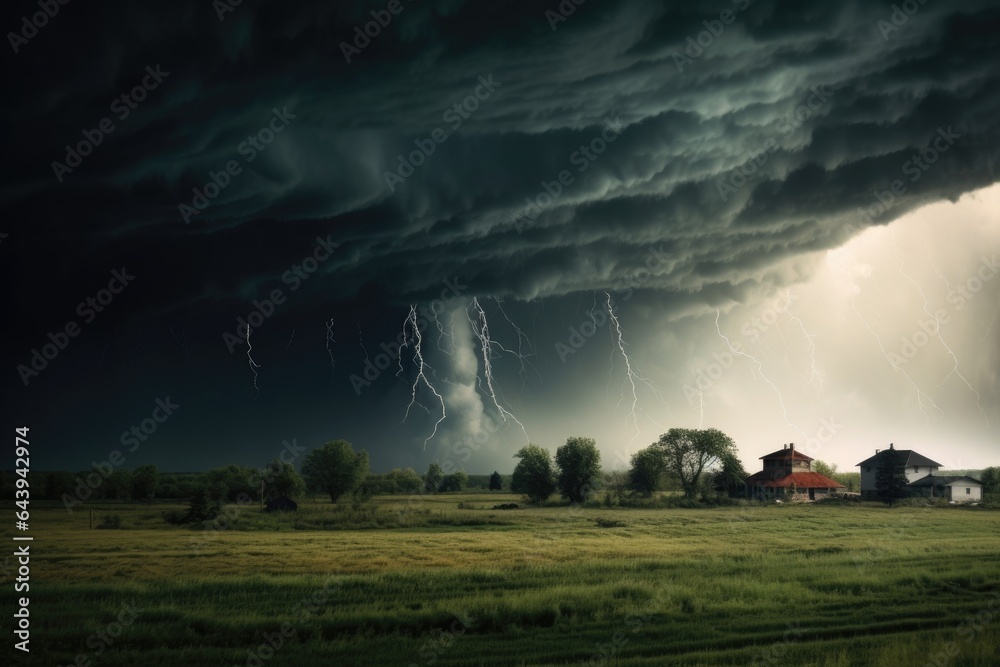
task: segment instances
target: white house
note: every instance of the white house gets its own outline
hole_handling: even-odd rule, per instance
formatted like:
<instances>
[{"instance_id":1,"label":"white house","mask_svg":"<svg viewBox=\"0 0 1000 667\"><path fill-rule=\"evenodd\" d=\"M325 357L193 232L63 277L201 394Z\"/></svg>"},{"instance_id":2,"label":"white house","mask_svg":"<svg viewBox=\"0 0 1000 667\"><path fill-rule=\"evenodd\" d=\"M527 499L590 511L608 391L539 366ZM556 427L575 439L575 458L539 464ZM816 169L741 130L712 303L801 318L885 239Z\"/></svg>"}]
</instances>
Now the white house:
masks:
<instances>
[{"instance_id":1,"label":"white house","mask_svg":"<svg viewBox=\"0 0 1000 667\"><path fill-rule=\"evenodd\" d=\"M908 485L914 495L925 497L940 497L957 503L974 502L980 502L982 498L982 483L974 478L966 476L945 476L927 475L927 476Z\"/></svg>"},{"instance_id":2,"label":"white house","mask_svg":"<svg viewBox=\"0 0 1000 667\"><path fill-rule=\"evenodd\" d=\"M862 498L867 499L874 498L876 488L875 483L876 473L882 457L886 456L889 450L893 450L904 461L906 478L910 484L935 473L941 468L940 464L912 450L894 450L894 446L891 442L888 450L876 450L875 455L856 465L860 467L861 476L860 487Z\"/></svg>"}]
</instances>

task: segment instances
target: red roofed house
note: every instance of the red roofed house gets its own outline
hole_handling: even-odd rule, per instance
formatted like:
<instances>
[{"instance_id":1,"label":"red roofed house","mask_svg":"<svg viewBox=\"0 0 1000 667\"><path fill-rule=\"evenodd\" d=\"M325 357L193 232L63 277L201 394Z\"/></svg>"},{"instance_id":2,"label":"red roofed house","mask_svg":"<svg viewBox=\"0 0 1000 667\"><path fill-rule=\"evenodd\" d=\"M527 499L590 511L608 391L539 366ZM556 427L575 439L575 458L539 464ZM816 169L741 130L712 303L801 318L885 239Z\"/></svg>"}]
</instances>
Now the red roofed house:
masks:
<instances>
[{"instance_id":1,"label":"red roofed house","mask_svg":"<svg viewBox=\"0 0 1000 667\"><path fill-rule=\"evenodd\" d=\"M846 487L834 480L811 470L812 458L796 450L793 442L782 449L762 457L764 470L748 477L746 483L748 496L768 499L775 498L789 500L815 500L846 491Z\"/></svg>"}]
</instances>

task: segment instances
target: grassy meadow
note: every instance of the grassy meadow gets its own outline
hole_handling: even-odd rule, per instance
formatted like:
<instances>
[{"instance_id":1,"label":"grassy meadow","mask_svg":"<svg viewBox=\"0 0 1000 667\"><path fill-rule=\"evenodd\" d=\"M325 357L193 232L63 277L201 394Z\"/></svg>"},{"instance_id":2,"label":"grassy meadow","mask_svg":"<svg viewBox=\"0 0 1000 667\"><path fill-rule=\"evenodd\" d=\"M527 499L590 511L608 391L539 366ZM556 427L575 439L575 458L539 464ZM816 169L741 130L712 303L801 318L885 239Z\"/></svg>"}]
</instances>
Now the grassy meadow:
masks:
<instances>
[{"instance_id":1,"label":"grassy meadow","mask_svg":"<svg viewBox=\"0 0 1000 667\"><path fill-rule=\"evenodd\" d=\"M256 507L229 506L224 531L168 526L161 516L170 505L94 505L96 525L112 514L120 517L120 529L90 529L88 511L32 505L31 654L21 665L135 666L492 665L814 665L827 667L857 665L999 665L1000 654L1000 512L981 508L879 506L864 504L749 505L704 509L553 506L493 511L494 503L519 502L516 496L466 493L423 498L381 497L358 509L309 500L295 514L265 515ZM4 561L5 587L16 576Z\"/></svg>"}]
</instances>

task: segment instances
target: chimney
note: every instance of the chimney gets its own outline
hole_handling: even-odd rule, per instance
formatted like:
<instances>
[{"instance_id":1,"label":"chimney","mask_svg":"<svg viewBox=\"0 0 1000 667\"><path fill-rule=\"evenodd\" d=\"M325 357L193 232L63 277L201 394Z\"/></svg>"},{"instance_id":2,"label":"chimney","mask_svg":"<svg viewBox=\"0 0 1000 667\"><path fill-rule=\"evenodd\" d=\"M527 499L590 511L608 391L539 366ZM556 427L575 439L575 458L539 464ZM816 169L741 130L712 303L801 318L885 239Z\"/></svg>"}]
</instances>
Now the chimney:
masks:
<instances>
[{"instance_id":1,"label":"chimney","mask_svg":"<svg viewBox=\"0 0 1000 667\"><path fill-rule=\"evenodd\" d=\"M894 448L894 444L892 443L890 443L890 450L893 450Z\"/></svg>"},{"instance_id":2,"label":"chimney","mask_svg":"<svg viewBox=\"0 0 1000 667\"><path fill-rule=\"evenodd\" d=\"M788 449L788 444L786 443L784 444L783 445L783 449L786 450Z\"/></svg>"},{"instance_id":3,"label":"chimney","mask_svg":"<svg viewBox=\"0 0 1000 667\"><path fill-rule=\"evenodd\" d=\"M795 447L793 442L789 444L789 449L794 452Z\"/></svg>"},{"instance_id":4,"label":"chimney","mask_svg":"<svg viewBox=\"0 0 1000 667\"><path fill-rule=\"evenodd\" d=\"M876 448L876 455L880 453L880 449Z\"/></svg>"}]
</instances>

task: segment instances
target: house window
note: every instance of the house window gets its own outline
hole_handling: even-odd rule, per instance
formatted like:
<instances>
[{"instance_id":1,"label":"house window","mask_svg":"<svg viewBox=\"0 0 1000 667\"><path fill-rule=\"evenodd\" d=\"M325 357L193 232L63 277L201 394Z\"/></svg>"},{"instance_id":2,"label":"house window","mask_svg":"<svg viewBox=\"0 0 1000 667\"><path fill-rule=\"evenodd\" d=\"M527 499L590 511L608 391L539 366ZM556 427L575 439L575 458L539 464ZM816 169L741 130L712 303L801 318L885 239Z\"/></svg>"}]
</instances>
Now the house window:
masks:
<instances>
[{"instance_id":1,"label":"house window","mask_svg":"<svg viewBox=\"0 0 1000 667\"><path fill-rule=\"evenodd\" d=\"M966 488L966 495L971 494L971 488Z\"/></svg>"},{"instance_id":2,"label":"house window","mask_svg":"<svg viewBox=\"0 0 1000 667\"><path fill-rule=\"evenodd\" d=\"M917 473L919 472L919 466L914 466L914 472Z\"/></svg>"},{"instance_id":3,"label":"house window","mask_svg":"<svg viewBox=\"0 0 1000 667\"><path fill-rule=\"evenodd\" d=\"M871 467L865 467L865 471L866 473L870 473L871 471Z\"/></svg>"}]
</instances>

